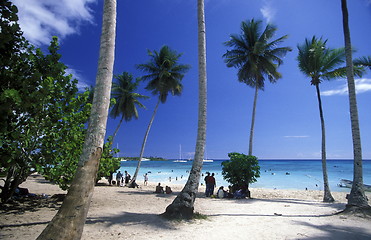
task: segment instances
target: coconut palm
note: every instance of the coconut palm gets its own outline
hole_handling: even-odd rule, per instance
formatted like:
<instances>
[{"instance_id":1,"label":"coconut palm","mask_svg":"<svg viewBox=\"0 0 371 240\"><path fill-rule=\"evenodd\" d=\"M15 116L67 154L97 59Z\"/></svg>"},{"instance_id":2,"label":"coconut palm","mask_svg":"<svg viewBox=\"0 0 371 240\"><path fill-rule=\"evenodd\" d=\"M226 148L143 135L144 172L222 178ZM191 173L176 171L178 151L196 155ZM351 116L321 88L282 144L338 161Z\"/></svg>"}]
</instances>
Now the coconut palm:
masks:
<instances>
[{"instance_id":1,"label":"coconut palm","mask_svg":"<svg viewBox=\"0 0 371 240\"><path fill-rule=\"evenodd\" d=\"M194 214L194 204L199 185L204 156L206 137L207 95L207 83L206 60L206 36L205 23L204 4L204 0L198 0L198 5L197 10L198 14L198 50L199 92L198 122L198 128L195 155L189 177L184 187L171 204L167 207L165 212L163 215L169 218L191 218Z\"/></svg>"},{"instance_id":2,"label":"coconut palm","mask_svg":"<svg viewBox=\"0 0 371 240\"><path fill-rule=\"evenodd\" d=\"M341 0L341 4L343 19L343 26L345 46L346 60L346 69L348 85L348 89L350 109L351 124L353 141L354 167L353 184L348 199L348 203L345 211L353 211L364 210L368 211L368 214L371 214L371 208L368 204L367 199L364 192L363 185L362 155L360 133L358 115L358 109L357 105L356 96L354 76L354 71L352 59L352 53L350 33L348 19L347 0Z\"/></svg>"},{"instance_id":3,"label":"coconut palm","mask_svg":"<svg viewBox=\"0 0 371 240\"><path fill-rule=\"evenodd\" d=\"M345 58L345 48L331 49L326 46L327 40L317 39L314 35L312 40L306 39L304 44L298 46L299 53L297 59L299 63L299 68L307 77L311 78L311 85L315 85L317 96L320 116L322 136L322 145L321 149L323 177L324 181L324 195L323 202L333 202L334 200L331 194L328 182L326 159L326 147L325 124L319 85L322 81L344 76L344 69L340 66L344 64Z\"/></svg>"},{"instance_id":4,"label":"coconut palm","mask_svg":"<svg viewBox=\"0 0 371 240\"><path fill-rule=\"evenodd\" d=\"M140 79L138 78L134 83L132 73L124 72L120 75L115 75L114 77L118 82L113 82L112 86L111 95L116 101L116 102L111 109L110 116L114 118L121 116L120 122L116 128L112 138L112 143L123 121L130 121L133 117L138 120L138 115L137 106L144 108L146 107L143 104L139 102L139 99L146 99L149 97L134 92L137 88L139 84Z\"/></svg>"},{"instance_id":5,"label":"coconut palm","mask_svg":"<svg viewBox=\"0 0 371 240\"><path fill-rule=\"evenodd\" d=\"M80 239L82 234L84 225L88 212L93 192L103 146L109 109L111 85L113 74L114 54L116 30L116 0L105 0L103 10L103 20L100 44L100 50L96 80L96 84L94 96L88 128L81 156L79 161L77 170L68 192L60 209L41 234L37 239Z\"/></svg>"},{"instance_id":6,"label":"coconut palm","mask_svg":"<svg viewBox=\"0 0 371 240\"><path fill-rule=\"evenodd\" d=\"M371 71L371 57L369 56L363 56L365 57L361 57L356 59L355 58L353 62L354 66L359 66L368 67Z\"/></svg>"},{"instance_id":7,"label":"coconut palm","mask_svg":"<svg viewBox=\"0 0 371 240\"><path fill-rule=\"evenodd\" d=\"M250 132L249 149L249 155L252 155L254 129L257 98L258 94L258 90L264 90L264 82L267 77L271 83L275 83L282 75L276 70L283 62L281 58L285 56L288 51L292 51L290 47L276 47L285 40L288 36L286 35L272 41L272 39L277 29L277 27L269 23L263 30L262 21L253 19L249 21L243 21L241 24L241 35L233 34L230 36L230 40L224 43L228 47L232 48L232 50L228 50L223 56L224 60L228 67L234 67L238 69L237 77L239 81L255 89L253 108Z\"/></svg>"},{"instance_id":8,"label":"coconut palm","mask_svg":"<svg viewBox=\"0 0 371 240\"><path fill-rule=\"evenodd\" d=\"M165 103L170 92L174 96L181 95L183 87L181 82L185 74L191 66L177 63L182 54L179 54L165 45L161 48L159 52L155 51L148 51L150 59L147 63L138 65L137 68L149 74L141 77L141 79L148 82L146 89L152 92L152 94L158 96L158 100L144 137L139 158L137 167L129 186L133 187L133 184L136 180L140 167L143 156L146 143L153 121L160 103Z\"/></svg>"}]
</instances>

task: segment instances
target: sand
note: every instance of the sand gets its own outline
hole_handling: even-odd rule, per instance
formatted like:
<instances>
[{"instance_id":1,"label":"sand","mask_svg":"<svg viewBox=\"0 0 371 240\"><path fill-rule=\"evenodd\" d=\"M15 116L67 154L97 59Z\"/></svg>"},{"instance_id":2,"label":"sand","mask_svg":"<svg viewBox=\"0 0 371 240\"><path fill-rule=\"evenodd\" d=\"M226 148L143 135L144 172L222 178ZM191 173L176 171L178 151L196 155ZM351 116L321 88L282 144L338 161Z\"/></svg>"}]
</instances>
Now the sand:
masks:
<instances>
[{"instance_id":1,"label":"sand","mask_svg":"<svg viewBox=\"0 0 371 240\"><path fill-rule=\"evenodd\" d=\"M314 191L255 189L251 188L252 199L227 199L205 198L203 194L204 188L200 187L198 196L195 205L195 210L207 216L207 218L188 221L168 221L159 216L172 201L183 186L168 184L174 189L174 194L154 194L155 184L150 182L148 186L142 186L138 189L130 189L125 187L107 186L95 186L94 194L85 226L82 239L205 239L366 239L371 239L371 219L352 216L333 215L345 208L346 200L346 193L333 192L336 202L331 204L322 202L322 192ZM35 239L45 227L58 210L60 203L55 203L48 198L33 202L29 201L21 204L15 209L0 210L0 239ZM31 193L52 195L65 192L44 180L38 175L32 175L20 186L28 188ZM367 193L369 199L371 199L371 194Z\"/></svg>"}]
</instances>

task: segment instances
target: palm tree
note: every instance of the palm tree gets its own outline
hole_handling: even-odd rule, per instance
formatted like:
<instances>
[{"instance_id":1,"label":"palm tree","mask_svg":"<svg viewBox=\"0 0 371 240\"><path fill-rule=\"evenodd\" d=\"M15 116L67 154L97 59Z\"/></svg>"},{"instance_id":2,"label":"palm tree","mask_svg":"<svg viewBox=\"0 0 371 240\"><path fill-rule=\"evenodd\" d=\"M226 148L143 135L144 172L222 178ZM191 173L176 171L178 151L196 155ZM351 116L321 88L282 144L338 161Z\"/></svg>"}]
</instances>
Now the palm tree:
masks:
<instances>
[{"instance_id":1,"label":"palm tree","mask_svg":"<svg viewBox=\"0 0 371 240\"><path fill-rule=\"evenodd\" d=\"M353 143L354 163L354 168L353 183L350 194L348 198L348 203L345 211L364 211L362 210L368 211L368 214L371 215L371 208L368 204L367 198L364 193L363 182L362 158L362 154L360 134L356 96L354 77L354 72L352 58L352 54L350 34L348 19L347 0L341 0L341 4L343 19L343 26L345 46L346 60L346 71L347 75L348 87L350 110L351 123Z\"/></svg>"},{"instance_id":2,"label":"palm tree","mask_svg":"<svg viewBox=\"0 0 371 240\"><path fill-rule=\"evenodd\" d=\"M361 57L356 59L355 58L353 62L354 66L359 66L368 67L371 71L371 57L369 56L363 56L365 57Z\"/></svg>"},{"instance_id":3,"label":"palm tree","mask_svg":"<svg viewBox=\"0 0 371 240\"><path fill-rule=\"evenodd\" d=\"M194 204L199 185L204 156L206 137L207 104L207 83L206 60L206 34L205 23L204 4L204 0L198 0L198 5L197 10L198 14L198 56L199 86L199 95L198 118L198 128L195 155L191 170L187 182L182 190L168 207L163 215L169 218L191 218L194 214Z\"/></svg>"},{"instance_id":4,"label":"palm tree","mask_svg":"<svg viewBox=\"0 0 371 240\"><path fill-rule=\"evenodd\" d=\"M155 51L147 51L151 59L147 63L138 65L137 68L150 74L141 77L142 80L149 81L146 87L146 89L151 91L153 95L158 95L158 100L144 137L139 158L137 167L129 186L133 188L133 184L136 180L140 167L147 139L155 116L160 103L165 103L170 92L173 96L177 96L181 95L183 87L181 83L185 73L187 72L190 67L189 65L178 64L178 61L182 54L179 54L165 45L161 48L159 52Z\"/></svg>"},{"instance_id":5,"label":"palm tree","mask_svg":"<svg viewBox=\"0 0 371 240\"><path fill-rule=\"evenodd\" d=\"M100 42L100 50L95 91L88 128L82 152L74 179L62 205L58 212L37 239L80 239L82 234L93 192L100 159L102 152L106 130L106 126L110 101L110 95L113 72L115 42L116 30L116 0L104 0L102 32Z\"/></svg>"},{"instance_id":6,"label":"palm tree","mask_svg":"<svg viewBox=\"0 0 371 240\"><path fill-rule=\"evenodd\" d=\"M332 49L326 47L327 40L323 41L322 38L318 39L314 35L311 40L306 39L304 44L298 46L299 53L297 59L299 63L299 69L307 76L311 79L311 85L315 85L319 108L322 136L322 146L321 148L323 177L324 181L324 195L323 202L333 202L334 200L331 194L328 182L327 168L326 163L326 147L325 126L319 85L322 81L344 76L344 69L338 67L344 63L345 55L344 48Z\"/></svg>"},{"instance_id":7,"label":"palm tree","mask_svg":"<svg viewBox=\"0 0 371 240\"><path fill-rule=\"evenodd\" d=\"M277 29L277 27L269 23L262 32L262 21L256 21L253 19L250 21L243 21L241 24L241 35L233 34L230 36L230 40L224 43L227 47L231 47L233 50L228 50L223 56L228 67L234 67L238 69L237 77L239 81L246 84L251 87L255 88L255 92L250 132L249 149L249 155L252 155L253 138L254 132L255 116L258 90L264 90L264 81L266 77L271 83L275 83L282 75L276 70L283 62L281 58L285 56L287 52L293 50L289 47L276 47L281 43L289 36L285 35L275 40L271 40Z\"/></svg>"},{"instance_id":8,"label":"palm tree","mask_svg":"<svg viewBox=\"0 0 371 240\"><path fill-rule=\"evenodd\" d=\"M138 120L138 112L136 106L143 108L146 108L143 104L139 102L139 99L146 99L149 97L134 92L137 88L139 84L140 79L138 78L134 83L132 73L124 72L120 75L116 75L114 76L117 82L113 82L112 86L111 95L116 101L111 110L110 115L111 117L115 118L121 115L120 121L114 133L112 139L112 143L124 119L129 122L133 117Z\"/></svg>"}]
</instances>

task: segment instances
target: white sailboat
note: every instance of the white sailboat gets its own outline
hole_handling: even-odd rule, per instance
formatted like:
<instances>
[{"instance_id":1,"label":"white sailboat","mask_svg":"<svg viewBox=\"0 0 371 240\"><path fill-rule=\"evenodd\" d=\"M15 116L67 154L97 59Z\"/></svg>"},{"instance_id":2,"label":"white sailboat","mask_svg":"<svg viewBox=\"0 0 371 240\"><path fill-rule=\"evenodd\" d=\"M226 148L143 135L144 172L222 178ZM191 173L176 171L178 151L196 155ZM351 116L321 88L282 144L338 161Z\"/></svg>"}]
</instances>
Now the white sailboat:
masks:
<instances>
[{"instance_id":1,"label":"white sailboat","mask_svg":"<svg viewBox=\"0 0 371 240\"><path fill-rule=\"evenodd\" d=\"M181 143L179 146L179 159L172 162L186 162L188 161L182 160L182 156Z\"/></svg>"},{"instance_id":2,"label":"white sailboat","mask_svg":"<svg viewBox=\"0 0 371 240\"><path fill-rule=\"evenodd\" d=\"M208 159L207 154L206 148L205 146L205 151L206 159L203 160L203 162L213 162L213 160L212 159Z\"/></svg>"}]
</instances>

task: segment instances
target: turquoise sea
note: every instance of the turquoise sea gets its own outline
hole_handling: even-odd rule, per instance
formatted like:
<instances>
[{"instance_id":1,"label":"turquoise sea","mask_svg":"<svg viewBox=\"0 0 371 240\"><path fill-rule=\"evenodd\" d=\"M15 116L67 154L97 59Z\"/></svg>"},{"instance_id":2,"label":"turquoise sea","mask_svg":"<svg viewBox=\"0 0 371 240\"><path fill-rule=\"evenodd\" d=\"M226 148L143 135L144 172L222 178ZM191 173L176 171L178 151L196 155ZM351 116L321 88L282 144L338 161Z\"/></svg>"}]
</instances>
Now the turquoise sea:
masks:
<instances>
[{"instance_id":1,"label":"turquoise sea","mask_svg":"<svg viewBox=\"0 0 371 240\"><path fill-rule=\"evenodd\" d=\"M260 170L260 177L257 182L251 185L251 187L277 189L296 189L303 190L306 188L310 190L323 190L323 186L322 167L321 160L283 160L259 160ZM169 160L167 161L142 161L137 183L142 185L144 173L148 173L150 182L159 182L163 185L180 184L185 184L189 174L192 165L192 161L182 162L173 162L176 160ZM346 188L342 188L338 186L340 179L353 179L353 160L327 160L328 175L331 191L350 191ZM202 173L209 172L214 172L216 178L217 186L228 186L228 184L223 178L221 172L222 168L221 163L227 160L215 160L212 162L204 162ZM363 160L363 171L364 183L371 185L371 160ZM132 176L137 166L137 161L123 161L119 170L123 173L126 169Z\"/></svg>"}]
</instances>

